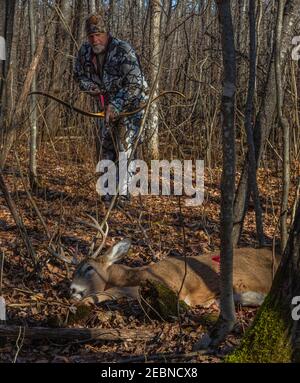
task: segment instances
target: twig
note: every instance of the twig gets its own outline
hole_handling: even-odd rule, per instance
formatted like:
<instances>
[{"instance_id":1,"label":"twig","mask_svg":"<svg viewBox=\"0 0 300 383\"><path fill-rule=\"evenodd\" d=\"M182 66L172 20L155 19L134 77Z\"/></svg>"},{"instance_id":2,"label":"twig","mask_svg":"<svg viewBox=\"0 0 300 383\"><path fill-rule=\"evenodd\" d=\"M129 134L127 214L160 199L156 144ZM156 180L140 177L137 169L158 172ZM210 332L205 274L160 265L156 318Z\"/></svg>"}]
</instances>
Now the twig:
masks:
<instances>
[{"instance_id":1,"label":"twig","mask_svg":"<svg viewBox=\"0 0 300 383\"><path fill-rule=\"evenodd\" d=\"M51 237L46 224L35 202L31 194L26 186L26 184L22 170L20 165L20 161L17 153L15 151L14 154L17 162L18 168L22 183L29 200L39 219L41 223L45 230L46 236L48 237L49 241Z\"/></svg>"},{"instance_id":2,"label":"twig","mask_svg":"<svg viewBox=\"0 0 300 383\"><path fill-rule=\"evenodd\" d=\"M155 308L147 302L141 294L140 289L139 290L138 302L140 306L144 313L151 322L152 322L152 320L145 310L142 304L142 301L158 316L161 321L166 322Z\"/></svg>"},{"instance_id":3,"label":"twig","mask_svg":"<svg viewBox=\"0 0 300 383\"><path fill-rule=\"evenodd\" d=\"M18 355L23 345L24 340L25 336L25 327L21 327L20 325L19 330L19 332L18 337L16 341L17 350L14 358L13 363L16 363ZM20 343L19 343L21 335L22 335L22 329L24 329L23 335Z\"/></svg>"},{"instance_id":4,"label":"twig","mask_svg":"<svg viewBox=\"0 0 300 383\"><path fill-rule=\"evenodd\" d=\"M15 204L6 185L5 181L3 177L1 169L0 170L0 190L2 190L4 197L4 198L11 213L18 229L21 237L25 245L27 250L33 261L34 266L37 267L38 264L36 255L30 240L25 226L21 217L18 212Z\"/></svg>"},{"instance_id":5,"label":"twig","mask_svg":"<svg viewBox=\"0 0 300 383\"><path fill-rule=\"evenodd\" d=\"M152 254L152 259L153 261L157 261L158 258L155 252L152 247L148 236L146 232L141 223L141 220L143 212L141 212L138 221L138 225L141 232L144 236L146 241L145 241L149 248ZM118 206L117 205L118 210L120 210L134 225L135 223L130 213L126 211L122 207Z\"/></svg>"},{"instance_id":6,"label":"twig","mask_svg":"<svg viewBox=\"0 0 300 383\"><path fill-rule=\"evenodd\" d=\"M268 138L267 141L267 142L278 158L282 163L283 161L283 160L279 153L278 152L274 147L269 140Z\"/></svg>"},{"instance_id":7,"label":"twig","mask_svg":"<svg viewBox=\"0 0 300 383\"><path fill-rule=\"evenodd\" d=\"M292 206L292 212L291 219L291 223L293 223L295 218L296 213L296 209L299 201L300 187L300 177L298 177L298 179L297 184L295 197L294 202Z\"/></svg>"}]
</instances>

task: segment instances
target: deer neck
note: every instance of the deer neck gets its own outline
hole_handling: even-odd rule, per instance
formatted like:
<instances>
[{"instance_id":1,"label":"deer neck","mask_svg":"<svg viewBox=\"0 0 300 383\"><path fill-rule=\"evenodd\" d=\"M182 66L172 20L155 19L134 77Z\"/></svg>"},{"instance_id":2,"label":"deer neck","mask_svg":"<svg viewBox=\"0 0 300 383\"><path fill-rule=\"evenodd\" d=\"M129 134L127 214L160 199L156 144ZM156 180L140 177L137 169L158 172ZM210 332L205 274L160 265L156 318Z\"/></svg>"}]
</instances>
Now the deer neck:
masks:
<instances>
[{"instance_id":1,"label":"deer neck","mask_svg":"<svg viewBox=\"0 0 300 383\"><path fill-rule=\"evenodd\" d=\"M149 270L149 266L141 267L135 267L133 268L123 265L116 264L118 265L112 265L109 270L109 284L113 286L118 286L122 287L129 286L138 286L142 280L145 280L150 275Z\"/></svg>"}]
</instances>

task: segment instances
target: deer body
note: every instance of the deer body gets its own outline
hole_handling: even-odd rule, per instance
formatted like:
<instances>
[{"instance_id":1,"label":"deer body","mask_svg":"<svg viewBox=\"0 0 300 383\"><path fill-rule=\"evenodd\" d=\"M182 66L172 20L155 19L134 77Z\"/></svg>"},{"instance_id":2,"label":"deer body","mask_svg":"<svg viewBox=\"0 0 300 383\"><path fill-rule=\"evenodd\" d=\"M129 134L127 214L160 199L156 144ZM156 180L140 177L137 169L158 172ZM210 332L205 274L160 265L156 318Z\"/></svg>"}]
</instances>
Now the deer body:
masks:
<instances>
[{"instance_id":1,"label":"deer body","mask_svg":"<svg viewBox=\"0 0 300 383\"><path fill-rule=\"evenodd\" d=\"M118 298L124 296L137 298L139 287L141 282L148 279L160 282L177 292L180 290L185 273L185 257L168 257L157 263L153 263L147 266L133 268L120 264L115 264L128 250L131 242L124 240L110 249L106 254L98 259L90 259L81 263L75 271L73 281L71 285L71 294L74 299L81 299L93 296L98 302L113 298ZM233 284L235 301L245 305L260 305L272 286L272 269L273 263L271 250L265 249L240 248L234 251ZM191 306L200 305L204 306L219 296L219 264L215 259L216 254L205 254L205 255L186 257L186 276L179 297ZM274 267L277 267L278 262L276 258Z\"/></svg>"}]
</instances>

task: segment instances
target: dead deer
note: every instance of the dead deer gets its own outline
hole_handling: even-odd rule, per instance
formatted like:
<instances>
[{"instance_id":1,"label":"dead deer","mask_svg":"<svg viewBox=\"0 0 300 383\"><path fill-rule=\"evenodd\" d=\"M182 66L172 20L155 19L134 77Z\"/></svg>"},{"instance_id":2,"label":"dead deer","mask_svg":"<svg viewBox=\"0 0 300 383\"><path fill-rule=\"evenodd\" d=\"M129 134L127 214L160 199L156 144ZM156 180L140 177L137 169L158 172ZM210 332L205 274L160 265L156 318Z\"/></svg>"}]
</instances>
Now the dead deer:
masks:
<instances>
[{"instance_id":1,"label":"dead deer","mask_svg":"<svg viewBox=\"0 0 300 383\"><path fill-rule=\"evenodd\" d=\"M219 254L208 254L188 257L170 256L156 263L152 263L146 266L133 268L120 264L115 264L127 254L132 242L128 239L124 239L113 246L103 255L99 257L99 249L90 257L77 265L70 288L71 298L78 300L91 298L94 303L121 297L138 297L140 283L148 279L158 281L179 293L179 298L191 306L199 305L206 306L219 295ZM246 306L258 306L262 303L272 284L272 269L278 265L278 259L273 263L272 250L265 248L260 249L246 248L241 248L234 251L233 281L235 302ZM186 263L186 274L183 286L181 287L185 272L185 261Z\"/></svg>"}]
</instances>

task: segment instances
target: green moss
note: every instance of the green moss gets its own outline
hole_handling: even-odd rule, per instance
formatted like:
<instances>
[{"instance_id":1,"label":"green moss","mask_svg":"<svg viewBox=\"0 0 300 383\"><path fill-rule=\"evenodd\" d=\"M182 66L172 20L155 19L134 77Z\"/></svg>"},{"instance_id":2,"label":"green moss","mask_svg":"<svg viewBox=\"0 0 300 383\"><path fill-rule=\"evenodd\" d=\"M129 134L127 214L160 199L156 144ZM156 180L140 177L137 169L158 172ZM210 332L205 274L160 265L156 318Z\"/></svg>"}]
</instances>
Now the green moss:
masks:
<instances>
[{"instance_id":1,"label":"green moss","mask_svg":"<svg viewBox=\"0 0 300 383\"><path fill-rule=\"evenodd\" d=\"M141 284L140 290L140 294L142 298L141 303L144 310L150 318L161 319L168 321L178 317L178 297L176 293L167 287L163 284L156 281L151 280L147 280ZM179 303L179 312L180 314L186 311L189 306L184 302L180 300Z\"/></svg>"},{"instance_id":2,"label":"green moss","mask_svg":"<svg viewBox=\"0 0 300 383\"><path fill-rule=\"evenodd\" d=\"M216 313L212 313L214 312L210 313L204 314L200 317L199 322L200 324L204 326L211 326L215 324L216 324L217 321L219 317L220 316Z\"/></svg>"},{"instance_id":3,"label":"green moss","mask_svg":"<svg viewBox=\"0 0 300 383\"><path fill-rule=\"evenodd\" d=\"M268 296L260 309L251 327L247 330L239 348L234 351L233 353L226 357L225 362L234 363L286 363L291 362L292 350L287 333L288 324L287 320L282 313L286 310L281 310L278 304L276 305L271 303Z\"/></svg>"}]
</instances>

